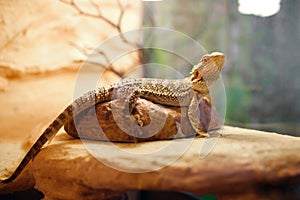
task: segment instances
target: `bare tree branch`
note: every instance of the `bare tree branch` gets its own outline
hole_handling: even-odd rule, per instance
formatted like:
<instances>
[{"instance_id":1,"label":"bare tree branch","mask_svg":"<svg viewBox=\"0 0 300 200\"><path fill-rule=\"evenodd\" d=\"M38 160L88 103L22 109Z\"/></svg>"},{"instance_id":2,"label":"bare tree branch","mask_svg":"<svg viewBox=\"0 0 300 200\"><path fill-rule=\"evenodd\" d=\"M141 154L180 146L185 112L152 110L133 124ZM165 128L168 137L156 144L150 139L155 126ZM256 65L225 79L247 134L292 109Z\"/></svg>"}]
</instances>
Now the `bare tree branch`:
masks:
<instances>
[{"instance_id":1,"label":"bare tree branch","mask_svg":"<svg viewBox=\"0 0 300 200\"><path fill-rule=\"evenodd\" d=\"M91 64L93 64L98 65L103 68L104 68L105 71L109 71L112 72L121 78L125 77L124 76L124 74L117 71L111 66L113 65L109 65L108 67L105 65L101 63L89 60L84 61Z\"/></svg>"},{"instance_id":2,"label":"bare tree branch","mask_svg":"<svg viewBox=\"0 0 300 200\"><path fill-rule=\"evenodd\" d=\"M78 12L78 13L89 17L96 18L100 19L104 21L110 25L114 28L116 28L118 31L119 29L118 25L117 25L112 21L102 15L101 12L96 15L97 14L93 14L85 11L80 8L80 7L76 2L75 0L72 0L69 2L70 1L60 0L62 3L67 4L74 7ZM98 11L98 6L96 8Z\"/></svg>"},{"instance_id":3,"label":"bare tree branch","mask_svg":"<svg viewBox=\"0 0 300 200\"><path fill-rule=\"evenodd\" d=\"M111 65L113 64L110 64L110 60L106 54L105 53L105 52L99 49L96 49L97 53L103 56L107 64Z\"/></svg>"},{"instance_id":4,"label":"bare tree branch","mask_svg":"<svg viewBox=\"0 0 300 200\"><path fill-rule=\"evenodd\" d=\"M110 61L107 55L106 55L104 51L97 49L96 48L97 53L102 56L104 57L106 64L100 63L101 62L97 62L90 60L85 60L85 62L98 65L108 71L110 71L116 74L117 76L122 77L125 75L119 72L114 69L114 66ZM74 47L78 50L83 54L86 56L88 56L90 52L91 51L94 49L90 48L84 48L77 44L73 42L70 42L70 45Z\"/></svg>"},{"instance_id":5,"label":"bare tree branch","mask_svg":"<svg viewBox=\"0 0 300 200\"><path fill-rule=\"evenodd\" d=\"M82 53L83 55L88 56L90 51L88 48L86 48L82 47L74 42L70 41L69 44L74 47Z\"/></svg>"},{"instance_id":6,"label":"bare tree branch","mask_svg":"<svg viewBox=\"0 0 300 200\"><path fill-rule=\"evenodd\" d=\"M139 49L141 44L133 42L127 40L122 31L122 27L121 27L124 16L126 5L124 6L121 2L120 0L116 0L120 11L117 22L116 23L105 17L102 12L100 5L98 4L93 0L89 0L90 4L96 9L97 13L98 14L90 13L82 9L76 1L77 0L69 0L71 1L63 0L59 0L63 3L71 6L80 14L85 16L94 18L99 19L105 22L114 28L119 34L120 39L125 43L136 47ZM105 52L101 50L97 49L96 48L97 53L104 58L107 64L99 63L92 61L86 61L91 63L101 65L99 66L105 67L106 70L109 70L121 77L123 77L123 74L116 71L113 66ZM83 54L87 56L89 55L89 53L92 49L85 48L75 43L71 43L72 47L73 46ZM140 54L139 57L141 56Z\"/></svg>"},{"instance_id":7,"label":"bare tree branch","mask_svg":"<svg viewBox=\"0 0 300 200\"><path fill-rule=\"evenodd\" d=\"M100 6L96 3L95 4L94 0L89 0L91 5L96 8L97 11L99 16L103 14L102 13Z\"/></svg>"}]
</instances>

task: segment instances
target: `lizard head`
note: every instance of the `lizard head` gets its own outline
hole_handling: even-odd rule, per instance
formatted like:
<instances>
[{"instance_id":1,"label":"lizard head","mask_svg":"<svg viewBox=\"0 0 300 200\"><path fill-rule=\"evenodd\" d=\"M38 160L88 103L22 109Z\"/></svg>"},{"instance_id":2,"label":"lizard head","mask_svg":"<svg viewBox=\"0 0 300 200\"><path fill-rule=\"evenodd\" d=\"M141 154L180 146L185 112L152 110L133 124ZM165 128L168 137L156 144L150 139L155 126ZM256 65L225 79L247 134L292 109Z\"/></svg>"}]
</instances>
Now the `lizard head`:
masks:
<instances>
[{"instance_id":1,"label":"lizard head","mask_svg":"<svg viewBox=\"0 0 300 200\"><path fill-rule=\"evenodd\" d=\"M209 86L215 81L218 79L221 72L223 68L224 60L224 53L214 52L213 53L204 55L200 60L198 64L194 66L191 72L191 75L190 80L192 84L192 88L200 92L204 92L207 91L207 86Z\"/></svg>"}]
</instances>

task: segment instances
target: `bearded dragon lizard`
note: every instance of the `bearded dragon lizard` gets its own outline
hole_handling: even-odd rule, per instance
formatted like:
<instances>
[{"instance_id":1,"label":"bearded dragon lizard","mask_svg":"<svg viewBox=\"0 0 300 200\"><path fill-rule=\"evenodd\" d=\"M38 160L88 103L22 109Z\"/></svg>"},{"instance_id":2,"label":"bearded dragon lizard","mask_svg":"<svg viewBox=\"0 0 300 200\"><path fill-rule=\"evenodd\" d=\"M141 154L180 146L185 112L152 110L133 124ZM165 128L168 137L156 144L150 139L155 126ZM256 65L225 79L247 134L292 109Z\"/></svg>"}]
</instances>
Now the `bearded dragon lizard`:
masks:
<instances>
[{"instance_id":1,"label":"bearded dragon lizard","mask_svg":"<svg viewBox=\"0 0 300 200\"><path fill-rule=\"evenodd\" d=\"M205 136L209 136L201 130L201 124L195 113L195 109L198 104L199 96L210 100L208 87L219 78L224 62L224 54L216 52L202 56L198 64L194 66L191 72L191 76L187 78L175 80L143 78L135 79L125 79L118 83L106 87L102 87L91 91L80 97L67 107L57 117L44 131L27 153L12 175L8 178L1 181L3 183L8 183L13 181L22 171L25 167L37 154L46 142L48 142L59 130L63 126L70 120L86 109L100 103L110 101L115 91L123 93L130 91L134 91L135 98L140 97L162 105L175 106L189 106L188 115L189 119L195 131L199 134Z\"/></svg>"}]
</instances>

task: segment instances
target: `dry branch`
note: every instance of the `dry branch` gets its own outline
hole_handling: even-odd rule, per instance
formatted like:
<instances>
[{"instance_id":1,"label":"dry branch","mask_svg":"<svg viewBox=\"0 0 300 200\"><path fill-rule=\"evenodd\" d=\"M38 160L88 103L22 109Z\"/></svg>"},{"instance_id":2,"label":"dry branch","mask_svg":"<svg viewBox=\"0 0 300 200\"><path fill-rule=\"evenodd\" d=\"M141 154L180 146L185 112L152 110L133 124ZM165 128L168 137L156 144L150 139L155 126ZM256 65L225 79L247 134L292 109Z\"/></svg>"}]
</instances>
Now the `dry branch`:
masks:
<instances>
[{"instance_id":1,"label":"dry branch","mask_svg":"<svg viewBox=\"0 0 300 200\"><path fill-rule=\"evenodd\" d=\"M89 0L89 3L94 7L97 12L97 14L91 13L86 11L74 0L69 1L63 0L59 0L63 3L71 6L81 15L89 17L98 19L103 21L112 27L118 32L119 36L124 43L134 46L138 49L142 48L141 47L140 44L127 40L122 31L122 22L124 15L126 7L119 1L121 0L117 0L117 4L120 12L117 22L114 22L105 16L104 16L100 5L98 4L93 0ZM106 53L102 50L97 49L98 54L104 58L107 64L95 62L87 60L86 62L99 65L106 68L106 70L110 71L114 73L120 77L123 77L123 74L115 70L114 66L113 65L109 59ZM88 56L88 52L93 49L92 48L84 47L81 46L73 42L70 44L80 51L83 55Z\"/></svg>"}]
</instances>

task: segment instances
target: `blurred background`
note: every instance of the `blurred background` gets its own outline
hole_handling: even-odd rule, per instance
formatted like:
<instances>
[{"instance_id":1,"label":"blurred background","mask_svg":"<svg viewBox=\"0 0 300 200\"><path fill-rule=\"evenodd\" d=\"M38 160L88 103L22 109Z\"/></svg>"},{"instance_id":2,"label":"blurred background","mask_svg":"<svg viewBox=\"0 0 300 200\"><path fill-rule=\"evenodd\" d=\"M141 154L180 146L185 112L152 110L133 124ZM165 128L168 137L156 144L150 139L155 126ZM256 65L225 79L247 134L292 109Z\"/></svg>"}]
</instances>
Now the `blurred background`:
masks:
<instances>
[{"instance_id":1,"label":"blurred background","mask_svg":"<svg viewBox=\"0 0 300 200\"><path fill-rule=\"evenodd\" d=\"M197 63L203 54L217 50L225 54L226 60L223 76L227 99L225 124L300 136L300 77L300 61L299 57L300 35L300 2L293 0L187 0L136 1L122 0L107 1L103 0L80 0L34 1L26 2L14 0L1 2L0 28L4 31L0 32L0 93L4 98L0 98L0 105L3 112L0 115L0 125L3 137L11 138L20 136L20 132L32 132L36 124L48 122L70 101L70 97L77 96L96 87L89 76L98 76L106 68L101 84L105 84L116 81L123 75L144 63L159 63L154 67L147 67L138 72L139 76L162 78L177 78L178 72L187 77L193 64ZM149 31L145 33L133 31L147 27L154 27L174 31L172 37L159 32L153 34ZM53 108L48 112L36 115L31 106L43 107L42 101ZM74 79L82 68L83 63L89 78L81 82ZM128 53L129 50L140 48L146 45L162 48L137 50ZM22 103L29 106L21 106L15 95L23 96ZM170 66L174 68L174 73L160 66ZM196 47L191 40L195 41L203 47ZM107 42L116 36L120 38ZM15 121L21 124L18 128ZM23 79L29 75L31 79ZM31 116L29 123L27 115ZM56 97L50 99L46 96ZM128 52L121 56L122 52Z\"/></svg>"},{"instance_id":2,"label":"blurred background","mask_svg":"<svg viewBox=\"0 0 300 200\"><path fill-rule=\"evenodd\" d=\"M155 1L125 0L33 0L29 1L11 0L0 0L0 130L1 150L0 171L4 174L9 166L14 167L16 162L10 158L21 159L41 132L75 97L86 91L95 88L99 73L103 75L100 84L115 82L130 71L137 72L137 76L168 78L187 76L193 64L197 63L200 57L207 52L219 51L225 53L226 61L222 75L227 96L225 124L300 136L300 61L299 57L300 35L300 1L294 0L168 0ZM9 190L0 190L0 195L30 189L28 199L41 199L43 194L38 193L33 196L31 191L34 185L33 179ZM127 32L143 28L144 27L157 27L177 32L172 36L147 33L137 32ZM1 199L23 199L27 197L23 192L13 195L0 196ZM145 63L158 63L153 67L146 67L142 72L134 69ZM169 51L162 49L136 49L144 45L166 47ZM172 70L163 70L162 66L171 66L176 70ZM121 56L119 54L132 49L136 50ZM119 39L106 43L117 34ZM214 195L209 195L202 199L215 199ZM82 80L78 80L79 73L85 76ZM203 47L195 46L192 39Z\"/></svg>"},{"instance_id":3,"label":"blurred background","mask_svg":"<svg viewBox=\"0 0 300 200\"><path fill-rule=\"evenodd\" d=\"M223 52L226 57L225 68L223 74L223 79L226 89L227 101L226 124L230 125L264 130L299 136L300 132L300 80L300 61L299 57L300 37L300 1L288 0L267 0L263 1L251 0L216 0L204 1L192 0L186 1L182 0L166 1L144 1L143 26L155 26L173 29L189 36L201 44L208 52L217 51ZM150 59L160 62L169 55L154 53ZM175 48L184 48L194 54L193 48L186 48L183 43L182 47L178 46ZM170 58L169 62L177 61Z\"/></svg>"}]
</instances>

